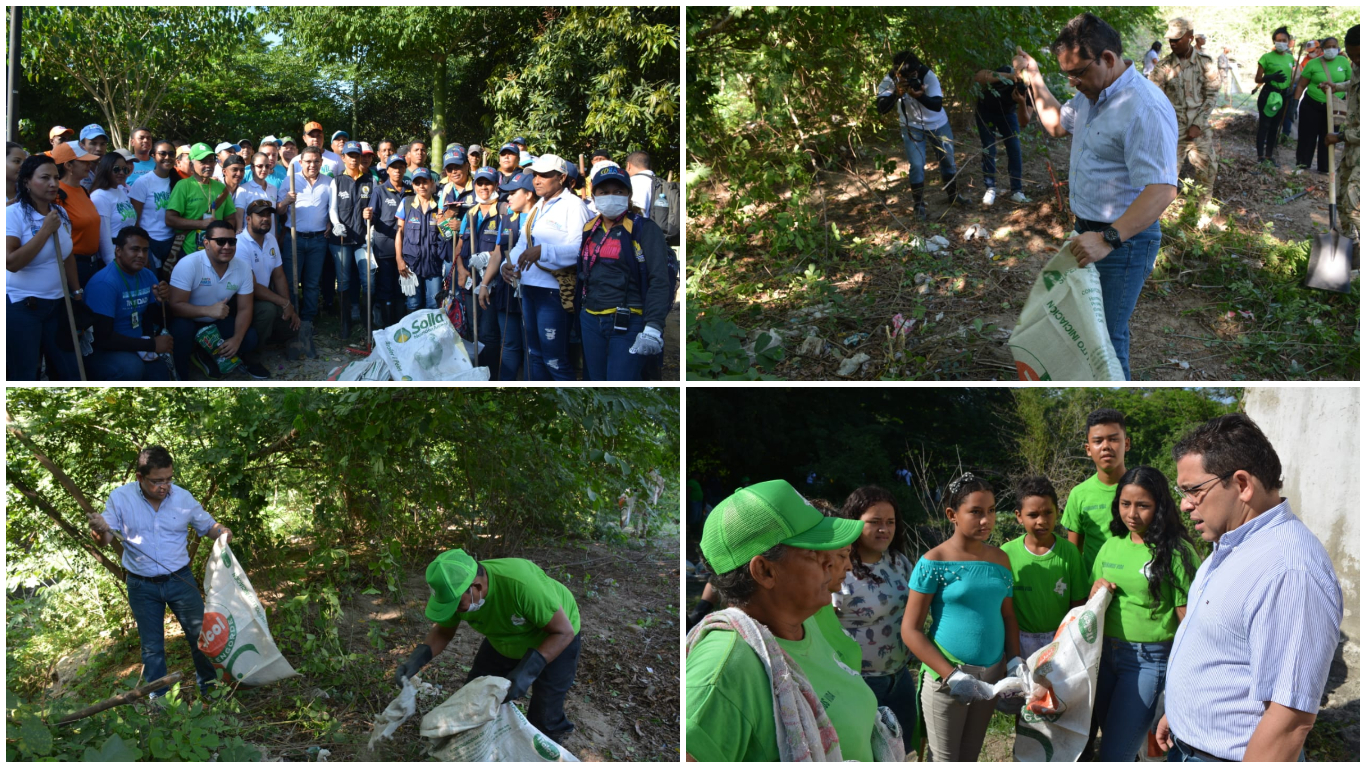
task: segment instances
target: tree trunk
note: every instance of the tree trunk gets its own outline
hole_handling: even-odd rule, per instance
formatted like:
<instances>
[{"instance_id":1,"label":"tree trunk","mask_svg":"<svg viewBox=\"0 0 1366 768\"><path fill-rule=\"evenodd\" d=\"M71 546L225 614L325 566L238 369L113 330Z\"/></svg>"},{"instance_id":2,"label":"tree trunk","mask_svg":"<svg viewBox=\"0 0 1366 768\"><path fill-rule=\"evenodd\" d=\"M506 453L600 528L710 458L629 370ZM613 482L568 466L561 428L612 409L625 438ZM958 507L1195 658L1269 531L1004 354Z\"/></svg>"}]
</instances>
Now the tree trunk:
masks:
<instances>
[{"instance_id":1,"label":"tree trunk","mask_svg":"<svg viewBox=\"0 0 1366 768\"><path fill-rule=\"evenodd\" d=\"M93 556L121 583L125 580L124 570L93 545L92 541L72 525L45 499L35 490L16 477L16 473L8 471L7 475L10 483L44 513L54 520L62 530L71 536L79 545Z\"/></svg>"},{"instance_id":2,"label":"tree trunk","mask_svg":"<svg viewBox=\"0 0 1366 768\"><path fill-rule=\"evenodd\" d=\"M445 150L447 105L446 104L447 55L443 53L434 56L437 67L438 77L434 78L433 94L433 110L431 132L431 144L430 153L438 169Z\"/></svg>"}]
</instances>

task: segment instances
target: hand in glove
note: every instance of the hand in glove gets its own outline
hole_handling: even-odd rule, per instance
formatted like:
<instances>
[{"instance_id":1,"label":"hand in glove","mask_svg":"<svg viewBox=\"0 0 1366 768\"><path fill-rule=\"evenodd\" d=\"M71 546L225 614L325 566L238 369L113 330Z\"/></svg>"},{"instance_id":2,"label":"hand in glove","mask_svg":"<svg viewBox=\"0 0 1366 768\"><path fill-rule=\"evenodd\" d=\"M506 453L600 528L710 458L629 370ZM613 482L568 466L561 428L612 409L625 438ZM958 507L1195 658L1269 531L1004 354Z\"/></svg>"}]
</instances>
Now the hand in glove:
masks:
<instances>
[{"instance_id":1,"label":"hand in glove","mask_svg":"<svg viewBox=\"0 0 1366 768\"><path fill-rule=\"evenodd\" d=\"M1287 75L1283 72L1275 72L1264 75L1264 80L1271 83L1284 84L1287 80Z\"/></svg>"},{"instance_id":2,"label":"hand in glove","mask_svg":"<svg viewBox=\"0 0 1366 768\"><path fill-rule=\"evenodd\" d=\"M332 228L332 234L337 237L343 237L346 233L346 229L344 225L340 223L335 223Z\"/></svg>"},{"instance_id":3,"label":"hand in glove","mask_svg":"<svg viewBox=\"0 0 1366 768\"><path fill-rule=\"evenodd\" d=\"M526 694L530 687L545 668L548 662L542 654L536 649L529 649L518 664L507 676L511 683L503 702L505 703L516 699Z\"/></svg>"},{"instance_id":4,"label":"hand in glove","mask_svg":"<svg viewBox=\"0 0 1366 768\"><path fill-rule=\"evenodd\" d=\"M1006 677L1015 677L1021 679L1023 683L1019 692L1007 695L1011 697L1024 697L1030 689L1031 681L1029 672L1024 660L1020 656L1015 656L1006 664Z\"/></svg>"},{"instance_id":5,"label":"hand in glove","mask_svg":"<svg viewBox=\"0 0 1366 768\"><path fill-rule=\"evenodd\" d=\"M394 683L401 688L404 680L413 676L433 658L432 651L429 645L424 643L418 645L406 661L397 667L394 677Z\"/></svg>"},{"instance_id":6,"label":"hand in glove","mask_svg":"<svg viewBox=\"0 0 1366 768\"><path fill-rule=\"evenodd\" d=\"M993 698L993 686L965 672L961 669L956 669L946 682L950 689L950 694L958 703L966 705L976 701L984 701Z\"/></svg>"},{"instance_id":7,"label":"hand in glove","mask_svg":"<svg viewBox=\"0 0 1366 768\"><path fill-rule=\"evenodd\" d=\"M637 337L634 343L629 350L630 354L650 356L661 353L663 349L662 335L659 330L648 325Z\"/></svg>"},{"instance_id":8,"label":"hand in glove","mask_svg":"<svg viewBox=\"0 0 1366 768\"><path fill-rule=\"evenodd\" d=\"M491 255L489 252L480 252L473 254L470 258L469 265L471 269L481 271L487 268L490 261Z\"/></svg>"}]
</instances>

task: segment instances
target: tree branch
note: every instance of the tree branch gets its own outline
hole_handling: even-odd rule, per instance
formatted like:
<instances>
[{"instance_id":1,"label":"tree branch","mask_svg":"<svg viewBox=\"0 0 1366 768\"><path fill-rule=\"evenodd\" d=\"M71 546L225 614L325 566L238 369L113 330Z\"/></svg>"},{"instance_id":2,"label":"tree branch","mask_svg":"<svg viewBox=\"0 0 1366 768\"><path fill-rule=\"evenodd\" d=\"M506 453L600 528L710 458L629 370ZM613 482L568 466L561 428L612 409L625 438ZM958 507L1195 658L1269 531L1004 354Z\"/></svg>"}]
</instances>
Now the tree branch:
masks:
<instances>
[{"instance_id":1,"label":"tree branch","mask_svg":"<svg viewBox=\"0 0 1366 768\"><path fill-rule=\"evenodd\" d=\"M33 442L14 422L10 414L6 411L6 430L23 444L35 457L71 495L88 517L93 517L96 513L88 499L69 476L37 447Z\"/></svg>"},{"instance_id":2,"label":"tree branch","mask_svg":"<svg viewBox=\"0 0 1366 768\"><path fill-rule=\"evenodd\" d=\"M182 672L174 672L170 674L130 691L112 697L62 717L53 725L61 725L85 718L103 711L144 698L147 694L155 691L163 687L168 687L181 681Z\"/></svg>"},{"instance_id":3,"label":"tree branch","mask_svg":"<svg viewBox=\"0 0 1366 768\"><path fill-rule=\"evenodd\" d=\"M52 519L62 530L68 534L84 549L94 557L121 582L126 578L123 569L92 544L88 537L82 535L80 531L63 518L60 512L54 507L34 489L30 487L13 472L7 472L9 482L36 506L41 511Z\"/></svg>"}]
</instances>

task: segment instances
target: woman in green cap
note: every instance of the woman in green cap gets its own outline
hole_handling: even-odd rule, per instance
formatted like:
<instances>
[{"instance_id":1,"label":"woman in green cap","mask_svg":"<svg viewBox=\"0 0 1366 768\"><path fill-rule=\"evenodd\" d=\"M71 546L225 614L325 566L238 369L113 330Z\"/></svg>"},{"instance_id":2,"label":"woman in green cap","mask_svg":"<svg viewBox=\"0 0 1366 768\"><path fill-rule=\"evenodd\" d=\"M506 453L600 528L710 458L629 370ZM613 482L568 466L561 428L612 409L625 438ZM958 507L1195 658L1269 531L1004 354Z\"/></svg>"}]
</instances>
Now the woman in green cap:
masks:
<instances>
[{"instance_id":1,"label":"woman in green cap","mask_svg":"<svg viewBox=\"0 0 1366 768\"><path fill-rule=\"evenodd\" d=\"M511 682L504 702L519 698L532 690L526 719L546 736L558 742L575 728L564 714L564 699L574 680L580 649L580 621L577 605L571 592L529 560L517 558L494 559L477 562L460 548L442 553L429 565L425 577L432 591L425 615L435 623L425 640L396 671L394 681L400 685L443 651L452 640L462 620L484 636L465 682L489 675L505 677Z\"/></svg>"},{"instance_id":2,"label":"woman in green cap","mask_svg":"<svg viewBox=\"0 0 1366 768\"><path fill-rule=\"evenodd\" d=\"M873 760L879 713L874 695L856 669L840 660L839 651L815 617L818 610L830 605L830 582L842 568L835 553L860 537L861 522L823 516L785 481L774 480L741 489L718 505L705 522L700 549L715 575L711 581L730 608L708 615L687 635L687 759L709 761Z\"/></svg>"}]
</instances>

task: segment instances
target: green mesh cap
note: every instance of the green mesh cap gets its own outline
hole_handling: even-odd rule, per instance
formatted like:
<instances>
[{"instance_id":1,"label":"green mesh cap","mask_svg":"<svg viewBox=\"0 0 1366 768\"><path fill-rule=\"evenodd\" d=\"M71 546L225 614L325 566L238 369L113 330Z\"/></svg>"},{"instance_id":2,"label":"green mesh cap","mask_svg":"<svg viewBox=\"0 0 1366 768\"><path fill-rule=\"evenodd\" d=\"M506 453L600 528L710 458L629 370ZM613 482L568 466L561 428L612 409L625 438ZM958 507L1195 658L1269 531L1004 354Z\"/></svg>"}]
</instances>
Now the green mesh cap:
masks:
<instances>
[{"instance_id":1,"label":"green mesh cap","mask_svg":"<svg viewBox=\"0 0 1366 768\"><path fill-rule=\"evenodd\" d=\"M436 622L446 622L457 612L460 600L471 584L476 575L477 567L474 559L460 548L442 553L427 568L426 579L432 591L426 611L426 618Z\"/></svg>"},{"instance_id":2,"label":"green mesh cap","mask_svg":"<svg viewBox=\"0 0 1366 768\"><path fill-rule=\"evenodd\" d=\"M850 544L860 536L864 525L861 521L826 517L806 501L786 480L773 480L742 488L716 506L706 520L701 541L702 552L716 573L725 573L747 564L751 559L780 544L811 550L831 550Z\"/></svg>"}]
</instances>

